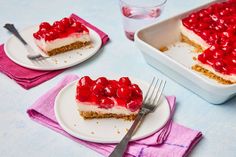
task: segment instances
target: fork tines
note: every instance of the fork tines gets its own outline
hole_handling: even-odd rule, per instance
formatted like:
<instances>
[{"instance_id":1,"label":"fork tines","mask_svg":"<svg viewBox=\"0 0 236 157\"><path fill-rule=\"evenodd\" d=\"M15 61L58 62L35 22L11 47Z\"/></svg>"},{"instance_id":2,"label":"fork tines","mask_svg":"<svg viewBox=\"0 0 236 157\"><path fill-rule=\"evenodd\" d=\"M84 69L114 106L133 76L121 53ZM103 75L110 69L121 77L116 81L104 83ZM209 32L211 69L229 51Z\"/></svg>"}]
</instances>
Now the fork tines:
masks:
<instances>
[{"instance_id":1,"label":"fork tines","mask_svg":"<svg viewBox=\"0 0 236 157\"><path fill-rule=\"evenodd\" d=\"M157 106L158 103L160 99L165 86L166 82L167 81L159 79L155 77L152 80L151 84L150 84L147 92L143 101L145 106L145 104L151 105L155 105L155 108L151 110L154 111Z\"/></svg>"}]
</instances>

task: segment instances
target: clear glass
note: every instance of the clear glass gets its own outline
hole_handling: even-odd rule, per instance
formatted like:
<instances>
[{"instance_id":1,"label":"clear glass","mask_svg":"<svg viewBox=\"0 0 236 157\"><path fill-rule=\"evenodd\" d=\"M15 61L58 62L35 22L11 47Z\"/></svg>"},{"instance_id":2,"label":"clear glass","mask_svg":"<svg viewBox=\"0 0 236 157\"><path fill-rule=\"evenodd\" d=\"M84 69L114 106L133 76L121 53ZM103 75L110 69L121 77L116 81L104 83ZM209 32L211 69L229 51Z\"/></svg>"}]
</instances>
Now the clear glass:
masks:
<instances>
[{"instance_id":1,"label":"clear glass","mask_svg":"<svg viewBox=\"0 0 236 157\"><path fill-rule=\"evenodd\" d=\"M164 6L167 0L120 0L120 7L122 15L123 25L125 33L128 39L133 40L134 40L134 35L135 31L143 27L152 23L156 22L158 18L161 14L164 8Z\"/></svg>"}]
</instances>

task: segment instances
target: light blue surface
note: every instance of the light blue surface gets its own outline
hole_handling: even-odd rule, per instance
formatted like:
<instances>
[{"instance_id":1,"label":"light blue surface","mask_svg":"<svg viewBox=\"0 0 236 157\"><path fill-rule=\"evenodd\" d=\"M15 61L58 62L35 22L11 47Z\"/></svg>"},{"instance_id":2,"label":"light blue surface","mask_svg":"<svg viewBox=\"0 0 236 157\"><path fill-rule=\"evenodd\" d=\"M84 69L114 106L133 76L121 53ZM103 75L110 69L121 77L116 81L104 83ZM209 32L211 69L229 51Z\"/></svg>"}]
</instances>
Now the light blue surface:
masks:
<instances>
[{"instance_id":1,"label":"light blue surface","mask_svg":"<svg viewBox=\"0 0 236 157\"><path fill-rule=\"evenodd\" d=\"M156 75L167 80L167 85L165 91L165 95L176 95L177 99L177 109L174 118L175 122L194 129L201 130L204 137L191 153L190 157L232 157L236 156L236 98L233 99L222 105L213 105L208 103L191 92L173 81L158 71L147 65L140 52L131 41L127 40L123 32L120 13L117 0L78 0L80 1L68 0L49 1L43 0L39 1L21 0L0 0L0 42L3 43L9 38L9 34L1 27L7 22L11 22L15 24L19 30L30 25L39 23L42 21L52 21L60 19L73 13L77 14L109 34L111 41L95 56L89 60L79 65L69 69L53 79L29 90L25 90L6 76L0 73L0 98L1 102L0 109L0 157L23 157L27 156L38 157L46 157L53 156L62 157L66 156L75 157L101 157L101 155L33 121L29 119L26 113L26 109L41 95L57 83L64 76L71 73L81 75L90 75L94 76L103 75L107 76L112 75L122 75L133 76L150 82L151 76ZM168 0L165 10L161 19L167 18L200 5L210 0Z\"/></svg>"}]
</instances>

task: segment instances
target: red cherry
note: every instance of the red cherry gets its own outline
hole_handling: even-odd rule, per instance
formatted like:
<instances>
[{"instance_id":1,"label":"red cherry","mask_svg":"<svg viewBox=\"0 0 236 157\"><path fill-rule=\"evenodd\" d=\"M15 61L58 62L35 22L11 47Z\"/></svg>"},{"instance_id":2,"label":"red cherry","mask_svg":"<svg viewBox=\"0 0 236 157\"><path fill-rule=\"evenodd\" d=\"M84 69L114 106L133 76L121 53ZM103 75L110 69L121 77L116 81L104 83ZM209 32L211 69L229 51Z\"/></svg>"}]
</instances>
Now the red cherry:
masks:
<instances>
[{"instance_id":1,"label":"red cherry","mask_svg":"<svg viewBox=\"0 0 236 157\"><path fill-rule=\"evenodd\" d=\"M214 69L217 71L221 72L223 67L224 67L224 64L222 60L216 60L213 64Z\"/></svg>"},{"instance_id":2,"label":"red cherry","mask_svg":"<svg viewBox=\"0 0 236 157\"><path fill-rule=\"evenodd\" d=\"M56 31L52 30L50 31L49 32L50 36L51 34L52 39L54 39L58 37L58 33Z\"/></svg>"},{"instance_id":3,"label":"red cherry","mask_svg":"<svg viewBox=\"0 0 236 157\"><path fill-rule=\"evenodd\" d=\"M47 30L51 28L51 25L47 22L42 22L39 26L39 28L40 30L44 28L45 29Z\"/></svg>"},{"instance_id":4,"label":"red cherry","mask_svg":"<svg viewBox=\"0 0 236 157\"><path fill-rule=\"evenodd\" d=\"M70 25L70 21L69 18L65 18L67 17L63 18L60 22L66 27L68 27Z\"/></svg>"},{"instance_id":5,"label":"red cherry","mask_svg":"<svg viewBox=\"0 0 236 157\"><path fill-rule=\"evenodd\" d=\"M109 80L108 83L112 86L116 88L120 87L119 86L119 82L115 80Z\"/></svg>"},{"instance_id":6,"label":"red cherry","mask_svg":"<svg viewBox=\"0 0 236 157\"><path fill-rule=\"evenodd\" d=\"M228 54L232 52L232 48L231 45L226 45L228 46L222 46L221 50L222 49L226 54Z\"/></svg>"},{"instance_id":7,"label":"red cherry","mask_svg":"<svg viewBox=\"0 0 236 157\"><path fill-rule=\"evenodd\" d=\"M216 50L213 55L214 58L217 59L222 58L224 56L224 52L220 50Z\"/></svg>"},{"instance_id":8,"label":"red cherry","mask_svg":"<svg viewBox=\"0 0 236 157\"><path fill-rule=\"evenodd\" d=\"M221 44L219 45L223 47L230 46L230 40L229 42L228 38L224 38L222 37L219 44Z\"/></svg>"},{"instance_id":9,"label":"red cherry","mask_svg":"<svg viewBox=\"0 0 236 157\"><path fill-rule=\"evenodd\" d=\"M93 84L93 80L88 76L86 76L82 77L78 82L78 85L81 86L91 86Z\"/></svg>"},{"instance_id":10,"label":"red cherry","mask_svg":"<svg viewBox=\"0 0 236 157\"><path fill-rule=\"evenodd\" d=\"M106 108L104 109L112 108L114 105L113 99L112 101L110 98L102 98L99 105L100 108Z\"/></svg>"},{"instance_id":11,"label":"red cherry","mask_svg":"<svg viewBox=\"0 0 236 157\"><path fill-rule=\"evenodd\" d=\"M198 60L203 63L206 63L207 61L208 56L205 52L199 55L198 56Z\"/></svg>"},{"instance_id":12,"label":"red cherry","mask_svg":"<svg viewBox=\"0 0 236 157\"><path fill-rule=\"evenodd\" d=\"M99 104L100 102L100 98L94 94L92 92L89 99L89 101L95 104Z\"/></svg>"},{"instance_id":13,"label":"red cherry","mask_svg":"<svg viewBox=\"0 0 236 157\"><path fill-rule=\"evenodd\" d=\"M89 99L90 95L91 91L90 93L90 88L86 86L77 86L77 92L76 99L82 102L84 102Z\"/></svg>"},{"instance_id":14,"label":"red cherry","mask_svg":"<svg viewBox=\"0 0 236 157\"><path fill-rule=\"evenodd\" d=\"M72 25L76 20L70 17L69 20L69 24Z\"/></svg>"},{"instance_id":15,"label":"red cherry","mask_svg":"<svg viewBox=\"0 0 236 157\"><path fill-rule=\"evenodd\" d=\"M131 86L132 92L132 96L138 97L136 96L142 96L142 91L137 84L132 84Z\"/></svg>"},{"instance_id":16,"label":"red cherry","mask_svg":"<svg viewBox=\"0 0 236 157\"><path fill-rule=\"evenodd\" d=\"M91 89L93 93L97 96L105 95L104 94L104 86L101 84L95 84L94 87L93 85Z\"/></svg>"},{"instance_id":17,"label":"red cherry","mask_svg":"<svg viewBox=\"0 0 236 157\"><path fill-rule=\"evenodd\" d=\"M218 17L216 14L212 14L214 15L211 15L212 20L214 21L218 21L219 18Z\"/></svg>"},{"instance_id":18,"label":"red cherry","mask_svg":"<svg viewBox=\"0 0 236 157\"><path fill-rule=\"evenodd\" d=\"M109 97L114 96L115 96L116 92L116 88L111 85L107 85L109 86L105 87L104 92L106 96L111 96Z\"/></svg>"},{"instance_id":19,"label":"red cherry","mask_svg":"<svg viewBox=\"0 0 236 157\"><path fill-rule=\"evenodd\" d=\"M127 77L121 77L119 80L120 85L128 86L131 85L131 82L129 78Z\"/></svg>"},{"instance_id":20,"label":"red cherry","mask_svg":"<svg viewBox=\"0 0 236 157\"><path fill-rule=\"evenodd\" d=\"M236 57L232 58L230 60L230 64L236 66Z\"/></svg>"},{"instance_id":21,"label":"red cherry","mask_svg":"<svg viewBox=\"0 0 236 157\"><path fill-rule=\"evenodd\" d=\"M198 17L197 13L192 13L189 17L193 19L196 19Z\"/></svg>"},{"instance_id":22,"label":"red cherry","mask_svg":"<svg viewBox=\"0 0 236 157\"><path fill-rule=\"evenodd\" d=\"M126 107L127 102L126 101L122 99L117 98L115 99L117 103L117 105L121 106Z\"/></svg>"},{"instance_id":23,"label":"red cherry","mask_svg":"<svg viewBox=\"0 0 236 157\"><path fill-rule=\"evenodd\" d=\"M44 39L46 40L44 41L49 41L53 40L53 37L48 33L46 33Z\"/></svg>"},{"instance_id":24,"label":"red cherry","mask_svg":"<svg viewBox=\"0 0 236 157\"><path fill-rule=\"evenodd\" d=\"M230 12L225 8L226 9L221 11L218 13L222 16L226 16L230 14Z\"/></svg>"},{"instance_id":25,"label":"red cherry","mask_svg":"<svg viewBox=\"0 0 236 157\"><path fill-rule=\"evenodd\" d=\"M117 93L116 93L118 97L122 99L129 100L131 96L132 92L130 88L125 86L124 87L120 87L117 89Z\"/></svg>"},{"instance_id":26,"label":"red cherry","mask_svg":"<svg viewBox=\"0 0 236 157\"><path fill-rule=\"evenodd\" d=\"M40 38L45 38L45 34L47 33L39 31L37 33Z\"/></svg>"},{"instance_id":27,"label":"red cherry","mask_svg":"<svg viewBox=\"0 0 236 157\"><path fill-rule=\"evenodd\" d=\"M65 26L61 23L59 21L59 25L58 23L54 28L55 28L59 29L62 33L65 29Z\"/></svg>"},{"instance_id":28,"label":"red cherry","mask_svg":"<svg viewBox=\"0 0 236 157\"><path fill-rule=\"evenodd\" d=\"M140 108L140 104L136 101L131 100L127 105L127 107L131 112L135 112L136 111Z\"/></svg>"},{"instance_id":29,"label":"red cherry","mask_svg":"<svg viewBox=\"0 0 236 157\"><path fill-rule=\"evenodd\" d=\"M60 24L60 21L55 21L52 26L55 27Z\"/></svg>"},{"instance_id":30,"label":"red cherry","mask_svg":"<svg viewBox=\"0 0 236 157\"><path fill-rule=\"evenodd\" d=\"M104 86L105 86L109 83L108 82L107 78L103 77L99 77L95 82L96 84L100 84Z\"/></svg>"},{"instance_id":31,"label":"red cherry","mask_svg":"<svg viewBox=\"0 0 236 157\"><path fill-rule=\"evenodd\" d=\"M86 26L82 25L81 26L82 30L86 32L89 32L88 28Z\"/></svg>"},{"instance_id":32,"label":"red cherry","mask_svg":"<svg viewBox=\"0 0 236 157\"><path fill-rule=\"evenodd\" d=\"M82 31L81 24L80 22L74 22L72 26L75 30L75 31L80 32Z\"/></svg>"},{"instance_id":33,"label":"red cherry","mask_svg":"<svg viewBox=\"0 0 236 157\"><path fill-rule=\"evenodd\" d=\"M210 31L206 30L205 30L201 32L201 37L204 39L208 38L210 34Z\"/></svg>"},{"instance_id":34,"label":"red cherry","mask_svg":"<svg viewBox=\"0 0 236 157\"><path fill-rule=\"evenodd\" d=\"M199 23L199 28L201 29L205 29L209 27L210 26L206 23Z\"/></svg>"},{"instance_id":35,"label":"red cherry","mask_svg":"<svg viewBox=\"0 0 236 157\"><path fill-rule=\"evenodd\" d=\"M48 30L45 28L41 28L39 31L43 33L46 33Z\"/></svg>"},{"instance_id":36,"label":"red cherry","mask_svg":"<svg viewBox=\"0 0 236 157\"><path fill-rule=\"evenodd\" d=\"M211 18L207 16L208 17L203 17L202 21L207 22L205 23L209 23L213 20Z\"/></svg>"},{"instance_id":37,"label":"red cherry","mask_svg":"<svg viewBox=\"0 0 236 157\"><path fill-rule=\"evenodd\" d=\"M34 38L39 39L40 39L40 34L39 36L38 32L34 33L33 34Z\"/></svg>"},{"instance_id":38,"label":"red cherry","mask_svg":"<svg viewBox=\"0 0 236 157\"><path fill-rule=\"evenodd\" d=\"M231 52L234 57L236 57L236 47L235 47L232 52Z\"/></svg>"}]
</instances>

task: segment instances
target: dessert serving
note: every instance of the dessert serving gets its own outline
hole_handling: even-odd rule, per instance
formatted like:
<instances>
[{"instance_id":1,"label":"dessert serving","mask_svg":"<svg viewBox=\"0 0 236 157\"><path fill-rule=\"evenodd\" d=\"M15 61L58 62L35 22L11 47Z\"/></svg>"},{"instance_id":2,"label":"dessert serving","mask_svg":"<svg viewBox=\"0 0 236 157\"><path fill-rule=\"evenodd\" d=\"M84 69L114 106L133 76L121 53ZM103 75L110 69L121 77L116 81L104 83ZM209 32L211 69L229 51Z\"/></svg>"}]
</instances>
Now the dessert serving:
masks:
<instances>
[{"instance_id":1,"label":"dessert serving","mask_svg":"<svg viewBox=\"0 0 236 157\"><path fill-rule=\"evenodd\" d=\"M55 21L51 26L48 22L42 22L39 26L39 30L33 34L34 39L36 44L46 55L51 56L68 51L81 48L90 44L91 42L89 34L89 30L84 25L77 21L71 18L63 18L63 19L59 21Z\"/></svg>"},{"instance_id":2,"label":"dessert serving","mask_svg":"<svg viewBox=\"0 0 236 157\"><path fill-rule=\"evenodd\" d=\"M230 0L225 2L213 4L208 7L192 13L186 17L182 19L180 27L181 32L182 40L195 47L200 53L196 59L197 62L198 63L191 68L202 73L210 78L214 79L223 84L231 84L236 83L236 0Z\"/></svg>"},{"instance_id":3,"label":"dessert serving","mask_svg":"<svg viewBox=\"0 0 236 157\"><path fill-rule=\"evenodd\" d=\"M114 80L109 80L104 77L100 77L93 81L89 76L84 76L77 82L76 93L76 100L78 108L80 114L84 119L103 118L119 118L127 120L133 120L136 116L139 111L140 107L141 107L143 98L141 90L137 84L133 84L128 77L121 77L118 81Z\"/></svg>"}]
</instances>

